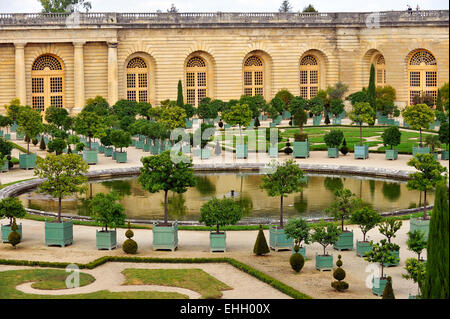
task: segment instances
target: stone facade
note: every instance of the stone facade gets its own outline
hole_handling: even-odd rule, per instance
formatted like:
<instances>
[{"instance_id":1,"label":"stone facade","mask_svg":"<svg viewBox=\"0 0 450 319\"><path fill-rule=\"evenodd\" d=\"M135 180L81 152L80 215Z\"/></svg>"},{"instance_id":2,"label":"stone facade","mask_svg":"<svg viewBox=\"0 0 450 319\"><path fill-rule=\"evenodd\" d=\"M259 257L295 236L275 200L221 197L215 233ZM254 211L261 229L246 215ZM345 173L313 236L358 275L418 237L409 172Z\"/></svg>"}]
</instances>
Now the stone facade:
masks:
<instances>
[{"instance_id":1,"label":"stone facade","mask_svg":"<svg viewBox=\"0 0 450 319\"><path fill-rule=\"evenodd\" d=\"M178 79L182 79L186 97L186 67L188 59L194 56L200 56L206 63L206 96L224 100L239 98L244 92L244 61L254 53L262 60L264 97L269 100L281 89L286 88L295 95L300 95L300 62L306 55L312 55L318 63L318 82L320 90L339 81L349 84L349 94L368 84L370 66L380 54L384 57L386 83L396 88L398 104L403 105L409 103L409 83L408 66L410 57L418 50L426 50L434 56L437 65L436 82L438 87L449 80L449 10L436 11L363 13L189 13L174 14L166 13L133 14L115 13L35 14L0 14L0 105L5 104L18 96L23 104L33 105L32 67L37 58L46 54L54 56L60 61L64 74L62 84L63 105L73 113L79 112L87 99L100 95L113 104L119 99L127 98L127 65L133 57L141 57L148 67L147 100L154 105L165 99L176 99Z\"/></svg>"}]
</instances>

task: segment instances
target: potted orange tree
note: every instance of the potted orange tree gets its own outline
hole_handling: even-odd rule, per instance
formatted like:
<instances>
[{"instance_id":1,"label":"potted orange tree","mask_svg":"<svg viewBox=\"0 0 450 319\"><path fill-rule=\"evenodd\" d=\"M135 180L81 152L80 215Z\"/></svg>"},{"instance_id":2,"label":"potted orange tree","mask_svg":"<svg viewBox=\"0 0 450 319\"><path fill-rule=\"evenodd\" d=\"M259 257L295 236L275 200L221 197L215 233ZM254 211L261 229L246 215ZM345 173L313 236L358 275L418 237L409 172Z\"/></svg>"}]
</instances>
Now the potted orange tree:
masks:
<instances>
[{"instance_id":1,"label":"potted orange tree","mask_svg":"<svg viewBox=\"0 0 450 319\"><path fill-rule=\"evenodd\" d=\"M363 241L356 241L356 252L357 256L364 257L366 252L370 251L371 247L369 241L366 240L366 236L367 232L374 228L382 219L380 214L374 210L366 206L361 208L354 211L351 215L351 223L354 224L359 225L360 229L363 234Z\"/></svg>"},{"instance_id":2,"label":"potted orange tree","mask_svg":"<svg viewBox=\"0 0 450 319\"><path fill-rule=\"evenodd\" d=\"M22 218L26 216L26 211L23 206L20 200L16 197L8 197L0 200L0 218L5 218L9 219L9 224L5 225L1 224L1 235L3 243L8 243L8 238L9 234L13 231L12 228L13 222L15 218ZM17 231L22 238L22 224L19 223Z\"/></svg>"},{"instance_id":3,"label":"potted orange tree","mask_svg":"<svg viewBox=\"0 0 450 319\"><path fill-rule=\"evenodd\" d=\"M315 266L317 270L333 270L333 255L329 255L326 251L326 247L330 245L335 243L338 239L340 234L340 231L335 224L331 224L326 227L322 226L316 227L312 235L312 241L320 244L323 248L323 254L316 254L316 266Z\"/></svg>"},{"instance_id":4,"label":"potted orange tree","mask_svg":"<svg viewBox=\"0 0 450 319\"><path fill-rule=\"evenodd\" d=\"M28 106L20 106L17 119L18 125L17 132L23 133L27 138L27 153L19 155L19 164L20 168L27 169L34 168L36 164L36 160L37 156L36 153L30 153L29 149L29 145L32 137L34 137L43 131L43 127L42 118L39 112L35 110Z\"/></svg>"},{"instance_id":5,"label":"potted orange tree","mask_svg":"<svg viewBox=\"0 0 450 319\"><path fill-rule=\"evenodd\" d=\"M360 127L360 141L359 146L354 144L354 157L358 159L365 159L369 157L368 145L363 145L362 127L365 122L370 125L374 124L375 112L370 103L366 102L356 102L352 110L349 114L349 118Z\"/></svg>"},{"instance_id":6,"label":"potted orange tree","mask_svg":"<svg viewBox=\"0 0 450 319\"><path fill-rule=\"evenodd\" d=\"M301 218L294 218L289 220L285 227L285 231L287 238L292 238L294 241L294 246L291 253L295 253L297 251L294 249L298 248L298 253L299 253L306 257L306 248L302 246L302 241L307 245L310 241L311 237L310 233L310 229L305 219Z\"/></svg>"},{"instance_id":7,"label":"potted orange tree","mask_svg":"<svg viewBox=\"0 0 450 319\"><path fill-rule=\"evenodd\" d=\"M169 222L167 208L169 190L180 194L186 192L188 188L195 186L196 181L193 172L193 168L192 159L179 153L180 157L178 157L176 161L172 161L170 151L166 151L160 154L141 158L143 166L140 170L141 173L138 179L139 184L141 184L143 188L151 193L156 193L160 191L164 191L164 221L160 223L154 223L152 228L153 234L153 249L166 249L175 250L178 246L178 233L177 222Z\"/></svg>"}]
</instances>

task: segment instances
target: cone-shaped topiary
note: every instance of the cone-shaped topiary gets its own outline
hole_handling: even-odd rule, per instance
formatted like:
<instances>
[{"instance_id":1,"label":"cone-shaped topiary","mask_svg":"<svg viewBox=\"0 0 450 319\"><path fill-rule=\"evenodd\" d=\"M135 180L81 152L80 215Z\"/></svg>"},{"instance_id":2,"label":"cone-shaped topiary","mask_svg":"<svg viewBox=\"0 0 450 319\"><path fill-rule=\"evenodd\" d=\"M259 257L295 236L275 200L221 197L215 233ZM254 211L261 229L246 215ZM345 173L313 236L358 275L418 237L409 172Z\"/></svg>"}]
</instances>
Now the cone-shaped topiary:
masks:
<instances>
[{"instance_id":1,"label":"cone-shaped topiary","mask_svg":"<svg viewBox=\"0 0 450 319\"><path fill-rule=\"evenodd\" d=\"M395 299L394 290L393 292L392 283L392 279L389 275L387 278L387 282L383 292L382 299Z\"/></svg>"},{"instance_id":2,"label":"cone-shaped topiary","mask_svg":"<svg viewBox=\"0 0 450 319\"><path fill-rule=\"evenodd\" d=\"M40 147L39 145L40 150L45 150L46 148L46 142L45 144L44 136L41 136Z\"/></svg>"},{"instance_id":3,"label":"cone-shaped topiary","mask_svg":"<svg viewBox=\"0 0 450 319\"><path fill-rule=\"evenodd\" d=\"M296 273L300 272L304 265L304 259L303 255L297 252L293 253L295 254L292 254L289 261L292 268Z\"/></svg>"},{"instance_id":4,"label":"cone-shaped topiary","mask_svg":"<svg viewBox=\"0 0 450 319\"><path fill-rule=\"evenodd\" d=\"M346 272L341 268L342 264L343 264L341 260L341 255L338 255L338 259L336 263L336 265L339 267L333 271L333 276L337 281L332 282L331 285L335 290L342 292L346 290L349 286L347 282L343 281L344 280L346 276Z\"/></svg>"},{"instance_id":5,"label":"cone-shaped topiary","mask_svg":"<svg viewBox=\"0 0 450 319\"><path fill-rule=\"evenodd\" d=\"M262 225L259 225L259 230L258 234L254 247L253 251L257 256L266 254L270 252L270 250L267 244L267 243L263 230Z\"/></svg>"},{"instance_id":6,"label":"cone-shaped topiary","mask_svg":"<svg viewBox=\"0 0 450 319\"><path fill-rule=\"evenodd\" d=\"M19 233L17 232L18 228L15 217L14 216L13 221L11 228L12 232L11 232L8 237L8 241L15 249L16 247L16 245L20 243L21 237Z\"/></svg>"},{"instance_id":7,"label":"cone-shaped topiary","mask_svg":"<svg viewBox=\"0 0 450 319\"><path fill-rule=\"evenodd\" d=\"M345 155L349 152L349 148L348 150L346 139L344 138L342 143L342 147L339 149L342 154Z\"/></svg>"},{"instance_id":8,"label":"cone-shaped topiary","mask_svg":"<svg viewBox=\"0 0 450 319\"><path fill-rule=\"evenodd\" d=\"M130 222L128 222L128 229L125 234L125 235L128 239L124 241L123 245L122 246L123 251L128 254L136 254L138 247L137 243L132 239L130 239L134 236L134 232L130 229Z\"/></svg>"}]
</instances>

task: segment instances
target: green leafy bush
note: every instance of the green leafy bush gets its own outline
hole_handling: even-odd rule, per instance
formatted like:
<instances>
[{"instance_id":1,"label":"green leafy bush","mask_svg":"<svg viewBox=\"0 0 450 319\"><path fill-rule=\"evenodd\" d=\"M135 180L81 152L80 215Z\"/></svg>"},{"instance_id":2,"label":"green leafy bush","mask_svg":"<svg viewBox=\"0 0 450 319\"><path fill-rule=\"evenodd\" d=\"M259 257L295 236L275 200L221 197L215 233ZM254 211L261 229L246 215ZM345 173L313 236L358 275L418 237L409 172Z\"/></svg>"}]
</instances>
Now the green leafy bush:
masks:
<instances>
[{"instance_id":1,"label":"green leafy bush","mask_svg":"<svg viewBox=\"0 0 450 319\"><path fill-rule=\"evenodd\" d=\"M294 271L298 273L299 272L300 272L304 265L305 260L304 259L303 255L297 252L293 253L295 254L292 254L289 260L291 266Z\"/></svg>"},{"instance_id":2,"label":"green leafy bush","mask_svg":"<svg viewBox=\"0 0 450 319\"><path fill-rule=\"evenodd\" d=\"M308 138L308 134L304 133L295 133L294 136L295 141L299 141L303 142L307 140Z\"/></svg>"},{"instance_id":3,"label":"green leafy bush","mask_svg":"<svg viewBox=\"0 0 450 319\"><path fill-rule=\"evenodd\" d=\"M395 146L399 145L401 141L401 133L398 127L396 126L392 126L388 128L383 132L381 138L382 136L384 146L389 145L391 149Z\"/></svg>"},{"instance_id":4,"label":"green leafy bush","mask_svg":"<svg viewBox=\"0 0 450 319\"><path fill-rule=\"evenodd\" d=\"M12 227L11 225L11 230L12 230L8 237L8 241L14 248L20 243L21 239L21 237L19 233L17 232L18 228L15 217L13 219Z\"/></svg>"},{"instance_id":5,"label":"green leafy bush","mask_svg":"<svg viewBox=\"0 0 450 319\"><path fill-rule=\"evenodd\" d=\"M326 145L330 148L336 148L340 146L344 137L343 132L340 130L334 129L332 130L324 136L324 141Z\"/></svg>"}]
</instances>

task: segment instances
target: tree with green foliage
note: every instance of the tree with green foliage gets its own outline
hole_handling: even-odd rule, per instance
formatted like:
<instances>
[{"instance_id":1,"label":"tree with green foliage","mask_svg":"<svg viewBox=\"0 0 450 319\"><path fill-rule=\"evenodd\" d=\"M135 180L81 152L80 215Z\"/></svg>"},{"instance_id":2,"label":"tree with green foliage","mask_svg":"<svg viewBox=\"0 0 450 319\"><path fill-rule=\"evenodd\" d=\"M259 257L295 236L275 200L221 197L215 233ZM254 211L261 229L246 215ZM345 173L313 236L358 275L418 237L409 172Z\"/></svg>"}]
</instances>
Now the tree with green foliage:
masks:
<instances>
[{"instance_id":1,"label":"tree with green foliage","mask_svg":"<svg viewBox=\"0 0 450 319\"><path fill-rule=\"evenodd\" d=\"M417 154L408 161L407 165L414 167L417 171L409 175L409 179L407 183L407 188L411 190L416 190L424 192L424 196L423 219L427 219L426 207L427 203L427 192L434 190L438 183L442 182L447 180L447 169L441 165L438 161L435 160L433 154Z\"/></svg>"},{"instance_id":2,"label":"tree with green foliage","mask_svg":"<svg viewBox=\"0 0 450 319\"><path fill-rule=\"evenodd\" d=\"M281 13L287 13L292 11L292 6L289 1L290 0L283 0L281 5L278 11Z\"/></svg>"},{"instance_id":3,"label":"tree with green foliage","mask_svg":"<svg viewBox=\"0 0 450 319\"><path fill-rule=\"evenodd\" d=\"M237 125L239 126L240 135L242 138L242 127L248 127L250 124L253 115L251 110L250 109L247 104L242 104L238 103L238 104L232 106L228 111L224 112L223 117L226 122L232 126Z\"/></svg>"},{"instance_id":4,"label":"tree with green foliage","mask_svg":"<svg viewBox=\"0 0 450 319\"><path fill-rule=\"evenodd\" d=\"M20 100L17 98L10 100L9 106L8 104L5 104L4 107L6 109L7 115L12 121L13 123L17 121L17 119L21 105Z\"/></svg>"},{"instance_id":5,"label":"tree with green foliage","mask_svg":"<svg viewBox=\"0 0 450 319\"><path fill-rule=\"evenodd\" d=\"M91 138L100 138L105 135L106 126L103 120L100 116L95 113L91 112L86 112L82 111L82 112L78 114L75 118L75 124L74 128L77 133L88 137L88 145L90 151L91 149Z\"/></svg>"},{"instance_id":6,"label":"tree with green foliage","mask_svg":"<svg viewBox=\"0 0 450 319\"><path fill-rule=\"evenodd\" d=\"M124 213L125 209L118 201L120 198L119 194L113 192L108 194L98 193L94 196L89 204L92 214L90 215L93 220L98 223L102 225L102 231L104 230L108 233L108 227L113 228L124 225L125 224L126 214Z\"/></svg>"},{"instance_id":7,"label":"tree with green foliage","mask_svg":"<svg viewBox=\"0 0 450 319\"><path fill-rule=\"evenodd\" d=\"M393 149L393 146L396 146L400 144L401 140L401 132L397 126L392 126L386 129L385 129L381 136L383 140L383 143L385 147L388 145L390 146L390 149Z\"/></svg>"},{"instance_id":8,"label":"tree with green foliage","mask_svg":"<svg viewBox=\"0 0 450 319\"><path fill-rule=\"evenodd\" d=\"M449 123L448 121L446 122L441 123L438 134L439 134L439 138L440 142L446 145L446 150L450 149L449 148Z\"/></svg>"},{"instance_id":9,"label":"tree with green foliage","mask_svg":"<svg viewBox=\"0 0 450 319\"><path fill-rule=\"evenodd\" d=\"M195 115L197 111L195 107L191 104L186 104L183 106L184 112L185 110L186 116L187 118L191 118Z\"/></svg>"},{"instance_id":10,"label":"tree with green foliage","mask_svg":"<svg viewBox=\"0 0 450 319\"><path fill-rule=\"evenodd\" d=\"M427 254L426 273L422 293L423 299L449 299L449 292L449 231L450 227L449 222L449 210L447 184L446 182L442 182L437 185L435 193L435 200L432 214L430 224L427 248Z\"/></svg>"},{"instance_id":11,"label":"tree with green foliage","mask_svg":"<svg viewBox=\"0 0 450 319\"><path fill-rule=\"evenodd\" d=\"M138 110L136 101L131 101L123 99L118 101L112 106L112 110L113 114L117 116L119 123L119 127L124 130L128 130L129 126L136 120L137 110Z\"/></svg>"},{"instance_id":12,"label":"tree with green foliage","mask_svg":"<svg viewBox=\"0 0 450 319\"><path fill-rule=\"evenodd\" d=\"M9 132L9 126L14 123L13 122L9 116L6 116L0 115L0 128L6 127L7 131L8 134Z\"/></svg>"},{"instance_id":13,"label":"tree with green foliage","mask_svg":"<svg viewBox=\"0 0 450 319\"><path fill-rule=\"evenodd\" d=\"M43 8L42 11L44 13L69 13L74 12L76 7L83 7L87 12L93 7L89 1L81 0L39 0Z\"/></svg>"},{"instance_id":14,"label":"tree with green foliage","mask_svg":"<svg viewBox=\"0 0 450 319\"><path fill-rule=\"evenodd\" d=\"M365 253L365 260L372 263L379 263L381 266L381 279L385 279L384 272L384 267L388 264L394 264L398 262L399 258L392 253L393 249L392 244L388 243L386 239L382 239L379 243L370 242L371 250Z\"/></svg>"},{"instance_id":15,"label":"tree with green foliage","mask_svg":"<svg viewBox=\"0 0 450 319\"><path fill-rule=\"evenodd\" d=\"M158 121L166 126L171 130L173 130L177 128L185 128L186 124L185 120L187 116L185 110L182 108L178 106L175 106L171 107L163 108L160 119Z\"/></svg>"},{"instance_id":16,"label":"tree with green foliage","mask_svg":"<svg viewBox=\"0 0 450 319\"><path fill-rule=\"evenodd\" d=\"M351 104L354 105L359 102L368 102L367 90L364 88L360 91L358 91L351 94L345 99L350 100Z\"/></svg>"},{"instance_id":17,"label":"tree with green foliage","mask_svg":"<svg viewBox=\"0 0 450 319\"><path fill-rule=\"evenodd\" d=\"M413 280L414 283L418 284L418 295L420 296L424 286L424 283L426 275L426 263L425 263L414 258L408 258L405 262L405 269L407 272L407 274L402 274L403 279L409 279Z\"/></svg>"},{"instance_id":18,"label":"tree with green foliage","mask_svg":"<svg viewBox=\"0 0 450 319\"><path fill-rule=\"evenodd\" d=\"M282 115L284 111L286 108L286 106L282 99L279 97L275 96L270 102L271 106L277 110L278 114L278 115Z\"/></svg>"},{"instance_id":19,"label":"tree with green foliage","mask_svg":"<svg viewBox=\"0 0 450 319\"><path fill-rule=\"evenodd\" d=\"M146 190L152 193L156 193L160 191L164 191L164 224L168 224L167 205L167 197L169 190L180 194L186 192L188 187L194 187L196 182L193 172L193 168L192 159L182 155L181 161L173 162L169 151L166 151L158 155L140 158L143 166L140 170L141 173L138 179L139 184Z\"/></svg>"},{"instance_id":20,"label":"tree with green foliage","mask_svg":"<svg viewBox=\"0 0 450 319\"><path fill-rule=\"evenodd\" d=\"M326 135L325 133L324 140L325 144L330 148L338 148L342 142L344 136L342 131L338 129L333 129L331 130Z\"/></svg>"},{"instance_id":21,"label":"tree with green foliage","mask_svg":"<svg viewBox=\"0 0 450 319\"><path fill-rule=\"evenodd\" d=\"M332 86L329 86L326 91L331 101L332 100L342 100L345 94L348 90L348 85L347 85L340 81L339 81Z\"/></svg>"},{"instance_id":22,"label":"tree with green foliage","mask_svg":"<svg viewBox=\"0 0 450 319\"><path fill-rule=\"evenodd\" d=\"M402 221L401 220L397 220L394 218L386 218L384 221L379 224L379 232L384 235L387 239L388 243L391 244L391 239L396 237L396 232L400 229L402 225Z\"/></svg>"},{"instance_id":23,"label":"tree with green foliage","mask_svg":"<svg viewBox=\"0 0 450 319\"><path fill-rule=\"evenodd\" d=\"M304 110L307 106L308 101L302 97L298 96L293 98L289 107L289 109L293 117L294 123L294 124L299 126L300 132L301 133L303 133L303 126L307 123L308 117L307 112Z\"/></svg>"},{"instance_id":24,"label":"tree with green foliage","mask_svg":"<svg viewBox=\"0 0 450 319\"><path fill-rule=\"evenodd\" d=\"M368 101L370 105L373 109L376 109L376 93L375 74L375 69L374 64L371 64L369 80L368 91L367 90Z\"/></svg>"},{"instance_id":25,"label":"tree with green foliage","mask_svg":"<svg viewBox=\"0 0 450 319\"><path fill-rule=\"evenodd\" d=\"M45 119L48 123L53 124L59 129L65 129L65 130L69 129L72 123L72 118L70 118L68 111L64 108L52 106L51 106L45 110Z\"/></svg>"},{"instance_id":26,"label":"tree with green foliage","mask_svg":"<svg viewBox=\"0 0 450 319\"><path fill-rule=\"evenodd\" d=\"M243 214L242 208L231 198L218 199L214 197L207 202L203 204L200 210L200 215L199 222L204 224L209 227L216 227L216 233L219 234L220 232L220 226L233 225L235 224L242 218Z\"/></svg>"},{"instance_id":27,"label":"tree with green foliage","mask_svg":"<svg viewBox=\"0 0 450 319\"><path fill-rule=\"evenodd\" d=\"M73 193L82 192L86 189L85 184L88 180L85 174L88 172L88 166L81 157L74 154L63 154L61 155L49 155L45 158L37 158L37 165L34 171L35 175L46 180L39 186L38 192L47 194L56 198L58 198L58 213L57 222L61 223L61 210L62 198L72 195Z\"/></svg>"},{"instance_id":28,"label":"tree with green foliage","mask_svg":"<svg viewBox=\"0 0 450 319\"><path fill-rule=\"evenodd\" d=\"M344 232L344 223L345 219L349 218L354 210L360 208L361 204L360 200L352 193L350 189L337 189L334 193L335 198L330 207L325 209L325 212L329 215L333 216L335 220L341 221L341 231Z\"/></svg>"},{"instance_id":29,"label":"tree with green foliage","mask_svg":"<svg viewBox=\"0 0 450 319\"><path fill-rule=\"evenodd\" d=\"M209 98L205 98L201 100L198 107L197 108L197 114L200 119L213 119L217 117L218 113L218 109L214 107L211 107L211 99Z\"/></svg>"},{"instance_id":30,"label":"tree with green foliage","mask_svg":"<svg viewBox=\"0 0 450 319\"><path fill-rule=\"evenodd\" d=\"M351 119L353 123L357 123L360 127L360 146L364 145L363 144L362 129L363 124L366 123L370 125L374 125L375 112L374 110L368 102L359 102L354 105L352 110L349 114L349 118Z\"/></svg>"},{"instance_id":31,"label":"tree with green foliage","mask_svg":"<svg viewBox=\"0 0 450 319\"><path fill-rule=\"evenodd\" d=\"M367 232L374 228L382 219L381 215L376 211L370 207L364 206L352 212L351 217L351 223L359 226L363 234L363 238L362 242L366 242L366 236Z\"/></svg>"},{"instance_id":32,"label":"tree with green foliage","mask_svg":"<svg viewBox=\"0 0 450 319\"><path fill-rule=\"evenodd\" d=\"M49 152L55 152L56 155L59 155L63 153L63 151L67 146L67 144L65 140L61 138L57 137L58 138L53 138L53 139L49 141L47 146Z\"/></svg>"},{"instance_id":33,"label":"tree with green foliage","mask_svg":"<svg viewBox=\"0 0 450 319\"><path fill-rule=\"evenodd\" d=\"M184 99L183 94L182 81L180 80L178 81L177 90L177 100L176 102L177 106L181 107L182 109L184 106Z\"/></svg>"},{"instance_id":34,"label":"tree with green foliage","mask_svg":"<svg viewBox=\"0 0 450 319\"><path fill-rule=\"evenodd\" d=\"M10 227L13 223L13 219L16 218L22 218L26 216L26 211L22 204L22 203L19 198L15 197L6 197L0 201L0 218L5 218L9 219L9 225Z\"/></svg>"},{"instance_id":35,"label":"tree with green foliage","mask_svg":"<svg viewBox=\"0 0 450 319\"><path fill-rule=\"evenodd\" d=\"M427 245L427 241L425 238L425 233L419 230L415 230L412 232L407 232L408 236L407 245L409 250L417 254L417 258L420 262L420 255Z\"/></svg>"},{"instance_id":36,"label":"tree with green foliage","mask_svg":"<svg viewBox=\"0 0 450 319\"><path fill-rule=\"evenodd\" d=\"M402 111L402 115L404 119L409 125L412 129L418 129L420 133L420 142L419 144L422 148L422 129L428 129L430 125L434 120L435 116L435 112L426 104L417 104L408 106Z\"/></svg>"},{"instance_id":37,"label":"tree with green foliage","mask_svg":"<svg viewBox=\"0 0 450 319\"><path fill-rule=\"evenodd\" d=\"M337 227L337 226L333 224L329 224L328 226L319 226L314 228L314 231L312 235L312 241L315 242L319 243L323 248L323 256L328 255L326 251L326 247L335 243L338 239L341 232Z\"/></svg>"},{"instance_id":38,"label":"tree with green foliage","mask_svg":"<svg viewBox=\"0 0 450 319\"><path fill-rule=\"evenodd\" d=\"M287 109L289 109L290 105L291 102L294 97L294 96L289 90L285 89L281 89L276 93L275 97L279 97L284 103Z\"/></svg>"},{"instance_id":39,"label":"tree with green foliage","mask_svg":"<svg viewBox=\"0 0 450 319\"><path fill-rule=\"evenodd\" d=\"M324 110L324 104L323 100L319 97L316 96L308 101L308 105L310 110L313 115L317 116L321 115Z\"/></svg>"},{"instance_id":40,"label":"tree with green foliage","mask_svg":"<svg viewBox=\"0 0 450 319\"><path fill-rule=\"evenodd\" d=\"M309 4L308 6L304 8L302 12L307 13L307 12L314 13L318 12L314 7L312 4Z\"/></svg>"},{"instance_id":41,"label":"tree with green foliage","mask_svg":"<svg viewBox=\"0 0 450 319\"><path fill-rule=\"evenodd\" d=\"M270 250L267 244L262 225L259 225L259 229L256 241L252 252L258 256L264 255L270 252Z\"/></svg>"},{"instance_id":42,"label":"tree with green foliage","mask_svg":"<svg viewBox=\"0 0 450 319\"><path fill-rule=\"evenodd\" d=\"M13 148L13 144L2 137L0 137L0 158L2 158L5 156L11 155L11 152Z\"/></svg>"},{"instance_id":43,"label":"tree with green foliage","mask_svg":"<svg viewBox=\"0 0 450 319\"><path fill-rule=\"evenodd\" d=\"M336 118L339 114L340 114L345 111L345 107L343 102L339 99L331 99L330 102L330 110Z\"/></svg>"},{"instance_id":44,"label":"tree with green foliage","mask_svg":"<svg viewBox=\"0 0 450 319\"><path fill-rule=\"evenodd\" d=\"M431 152L434 153L435 153L438 148L440 148L441 144L439 137L439 135L427 135L425 138L425 145L430 148Z\"/></svg>"},{"instance_id":45,"label":"tree with green foliage","mask_svg":"<svg viewBox=\"0 0 450 319\"><path fill-rule=\"evenodd\" d=\"M284 228L283 221L283 198L292 193L300 192L302 189L301 185L304 177L304 173L294 161L291 159L282 163L274 162L268 165L273 172L265 175L262 178L262 183L260 184L260 188L265 189L270 197L280 196L280 228Z\"/></svg>"},{"instance_id":46,"label":"tree with green foliage","mask_svg":"<svg viewBox=\"0 0 450 319\"><path fill-rule=\"evenodd\" d=\"M120 149L121 154L122 153L122 149L131 145L132 141L130 132L129 132L122 130L112 130L111 133L110 137L112 145L117 149L121 148Z\"/></svg>"},{"instance_id":47,"label":"tree with green foliage","mask_svg":"<svg viewBox=\"0 0 450 319\"><path fill-rule=\"evenodd\" d=\"M382 299L395 299L394 290L393 292L392 283L392 277L388 276L387 278L387 282L382 295Z\"/></svg>"},{"instance_id":48,"label":"tree with green foliage","mask_svg":"<svg viewBox=\"0 0 450 319\"><path fill-rule=\"evenodd\" d=\"M18 132L25 134L25 136L29 138L37 135L42 132L43 128L42 118L39 112L35 110L28 106L20 107L17 117L18 128ZM27 145L27 154L29 154L29 148L30 140L28 140Z\"/></svg>"},{"instance_id":49,"label":"tree with green foliage","mask_svg":"<svg viewBox=\"0 0 450 319\"><path fill-rule=\"evenodd\" d=\"M295 246L302 247L302 242L308 245L311 239L310 228L305 219L299 217L297 218L293 218L288 221L284 229L287 238L293 238Z\"/></svg>"},{"instance_id":50,"label":"tree with green foliage","mask_svg":"<svg viewBox=\"0 0 450 319\"><path fill-rule=\"evenodd\" d=\"M109 116L112 111L112 110L109 104L106 99L101 96L97 96L94 98L87 99L85 107L84 106L83 111L87 112L91 112L95 113L100 116Z\"/></svg>"}]
</instances>

